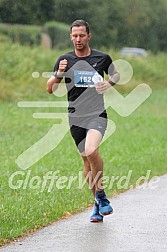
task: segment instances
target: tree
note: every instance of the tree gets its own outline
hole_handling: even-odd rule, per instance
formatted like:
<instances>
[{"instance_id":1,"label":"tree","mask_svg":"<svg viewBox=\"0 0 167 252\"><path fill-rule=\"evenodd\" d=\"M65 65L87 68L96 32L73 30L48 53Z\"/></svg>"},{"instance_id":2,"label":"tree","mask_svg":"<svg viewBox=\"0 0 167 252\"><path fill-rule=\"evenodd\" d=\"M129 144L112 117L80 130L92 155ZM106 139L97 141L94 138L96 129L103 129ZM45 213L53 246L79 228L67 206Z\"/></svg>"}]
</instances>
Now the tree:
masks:
<instances>
[{"instance_id":1,"label":"tree","mask_svg":"<svg viewBox=\"0 0 167 252\"><path fill-rule=\"evenodd\" d=\"M43 25L45 22L52 21L62 22L69 25L76 19L83 19L89 22L91 27L91 32L93 36L91 42L91 46L102 47L100 46L121 48L123 46L133 46L146 48L155 52L159 50L167 51L166 45L167 31L167 1L161 0L157 1L157 0L110 0L91 0L93 1L85 0L63 0L32 0L31 2L27 0L18 0L14 2L14 0L0 0L0 21L8 23L31 24Z\"/></svg>"},{"instance_id":2,"label":"tree","mask_svg":"<svg viewBox=\"0 0 167 252\"><path fill-rule=\"evenodd\" d=\"M1 0L0 3L0 12L1 22L8 23L29 24L42 24L49 20L52 20L54 15L54 0L46 0L48 1L42 0L31 0L31 2L27 0L19 0L15 1L7 0Z\"/></svg>"}]
</instances>

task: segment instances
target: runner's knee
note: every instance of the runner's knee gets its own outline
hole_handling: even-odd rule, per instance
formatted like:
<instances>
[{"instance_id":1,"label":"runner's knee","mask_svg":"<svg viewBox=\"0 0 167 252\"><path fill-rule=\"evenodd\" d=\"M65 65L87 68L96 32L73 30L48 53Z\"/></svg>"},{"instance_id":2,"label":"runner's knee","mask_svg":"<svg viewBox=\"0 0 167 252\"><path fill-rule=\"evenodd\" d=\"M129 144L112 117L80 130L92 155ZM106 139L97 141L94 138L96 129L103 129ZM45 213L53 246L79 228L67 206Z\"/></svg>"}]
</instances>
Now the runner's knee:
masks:
<instances>
[{"instance_id":1,"label":"runner's knee","mask_svg":"<svg viewBox=\"0 0 167 252\"><path fill-rule=\"evenodd\" d=\"M97 148L93 147L87 147L89 148L85 149L85 152L87 157L89 161L90 162L91 162L95 159L96 159L98 155L98 151Z\"/></svg>"}]
</instances>

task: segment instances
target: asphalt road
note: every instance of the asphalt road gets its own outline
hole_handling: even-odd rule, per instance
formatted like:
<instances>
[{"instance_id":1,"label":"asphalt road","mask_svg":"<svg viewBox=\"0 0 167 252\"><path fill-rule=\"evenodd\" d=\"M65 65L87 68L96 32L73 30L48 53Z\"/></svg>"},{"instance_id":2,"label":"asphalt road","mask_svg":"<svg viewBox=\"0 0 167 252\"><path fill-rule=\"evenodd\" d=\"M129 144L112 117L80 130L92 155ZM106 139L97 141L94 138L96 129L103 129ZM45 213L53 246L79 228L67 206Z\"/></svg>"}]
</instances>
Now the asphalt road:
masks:
<instances>
[{"instance_id":1,"label":"asphalt road","mask_svg":"<svg viewBox=\"0 0 167 252\"><path fill-rule=\"evenodd\" d=\"M90 223L89 218L92 212L92 208L91 208L84 212L71 216L70 218L61 220L37 232L19 240L5 247L0 249L0 251L9 252L61 252L113 252L163 252L167 252L167 175L160 177L160 181L155 184L156 188L154 189L149 188L147 184L147 189L132 189L115 197L110 200L114 209L114 213L112 215L105 217L103 223Z\"/></svg>"}]
</instances>

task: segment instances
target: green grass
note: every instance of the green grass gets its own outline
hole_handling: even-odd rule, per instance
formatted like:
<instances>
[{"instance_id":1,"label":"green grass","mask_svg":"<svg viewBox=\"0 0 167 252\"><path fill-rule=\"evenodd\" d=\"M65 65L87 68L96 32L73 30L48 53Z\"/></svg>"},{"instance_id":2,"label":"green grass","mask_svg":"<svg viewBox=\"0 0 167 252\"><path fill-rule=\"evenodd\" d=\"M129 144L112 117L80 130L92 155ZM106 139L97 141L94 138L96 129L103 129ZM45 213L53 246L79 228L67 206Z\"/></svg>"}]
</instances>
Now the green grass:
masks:
<instances>
[{"instance_id":1,"label":"green grass","mask_svg":"<svg viewBox=\"0 0 167 252\"><path fill-rule=\"evenodd\" d=\"M1 79L0 83L1 87L0 99L11 101L26 99L35 99L39 98L48 99L46 92L46 83L47 79L42 77L42 72L49 72L53 71L53 66L57 57L61 55L64 51L63 52L54 50L53 51L40 47L35 47L21 46L18 44L13 44L9 42L4 43L0 41L0 64L1 66L0 71ZM32 72L39 72L39 78L32 78Z\"/></svg>"},{"instance_id":2,"label":"green grass","mask_svg":"<svg viewBox=\"0 0 167 252\"><path fill-rule=\"evenodd\" d=\"M45 90L45 86L46 80L41 78L34 80L31 77L31 71L51 71L55 59L60 52L51 52L41 48L35 48L21 47L17 45L12 45L6 44L0 47L0 51L4 53L4 48L8 48L5 60L0 59L2 67L2 77L0 83L6 90L2 90L0 105L1 115L0 113L1 132L0 137L1 143L0 176L0 243L1 245L27 233L47 225L60 218L77 212L83 210L94 201L86 184L82 189L78 189L78 180L72 183L70 190L66 188L62 189L57 189L56 184L56 179L52 191L48 193L49 181L46 185L45 190L41 192L41 183L37 189L30 189L30 181L34 176L38 176L42 181L47 172L59 170L59 176L78 176L78 172L83 170L81 159L77 152L69 131L60 144L52 151L27 170L22 170L16 165L15 160L21 153L46 134L54 123L54 119L34 119L31 115L35 112L56 112L55 108L17 108L17 101L24 100L56 100L56 98L47 94ZM152 94L134 113L127 117L120 117L112 109L108 109L109 118L115 122L117 128L114 134L101 145L100 151L103 157L105 166L104 175L111 177L114 176L127 176L129 170L133 170L128 187L131 185L135 186L139 177L146 174L148 170L152 170L149 179L154 176L158 176L167 173L167 111L166 107L167 101L167 88L161 79L160 86L162 87L158 89L158 82L152 82ZM31 172L27 184L22 185L17 189L11 189L9 185L9 179L12 174L17 171L21 171L25 174L16 176L13 183L17 184L19 179L25 181L27 172ZM123 191L123 188L118 189L117 180L113 184L112 188L106 188L107 194L111 197ZM146 84L150 80L149 73L145 81L141 75L134 81L135 85L143 80ZM142 69L144 62L134 61L135 69ZM152 65L152 70L155 75L157 69ZM23 68L21 75L17 71ZM16 59L16 53L20 52ZM162 55L162 61L166 60Z\"/></svg>"}]
</instances>

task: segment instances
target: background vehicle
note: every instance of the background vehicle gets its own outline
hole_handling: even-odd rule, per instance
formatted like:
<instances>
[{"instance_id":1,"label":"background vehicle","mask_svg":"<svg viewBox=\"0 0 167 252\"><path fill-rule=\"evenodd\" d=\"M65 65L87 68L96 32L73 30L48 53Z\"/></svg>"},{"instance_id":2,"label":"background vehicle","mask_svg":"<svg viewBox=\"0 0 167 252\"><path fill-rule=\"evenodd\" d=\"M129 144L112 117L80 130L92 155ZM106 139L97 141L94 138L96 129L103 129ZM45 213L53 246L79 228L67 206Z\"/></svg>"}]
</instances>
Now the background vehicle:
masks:
<instances>
[{"instance_id":1,"label":"background vehicle","mask_svg":"<svg viewBox=\"0 0 167 252\"><path fill-rule=\"evenodd\" d=\"M142 48L129 47L125 47L121 49L120 53L122 57L130 56L131 57L147 57L148 54L147 54L146 50Z\"/></svg>"}]
</instances>

